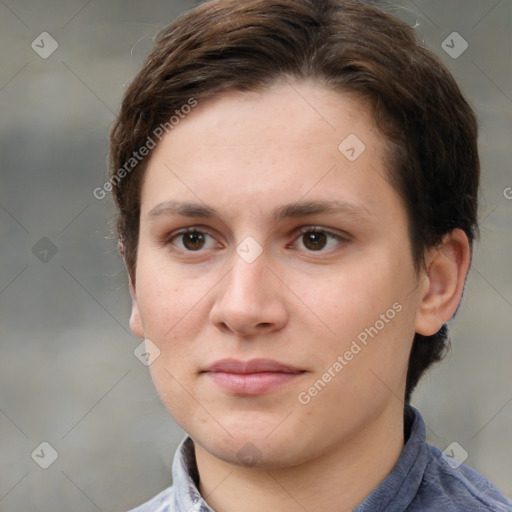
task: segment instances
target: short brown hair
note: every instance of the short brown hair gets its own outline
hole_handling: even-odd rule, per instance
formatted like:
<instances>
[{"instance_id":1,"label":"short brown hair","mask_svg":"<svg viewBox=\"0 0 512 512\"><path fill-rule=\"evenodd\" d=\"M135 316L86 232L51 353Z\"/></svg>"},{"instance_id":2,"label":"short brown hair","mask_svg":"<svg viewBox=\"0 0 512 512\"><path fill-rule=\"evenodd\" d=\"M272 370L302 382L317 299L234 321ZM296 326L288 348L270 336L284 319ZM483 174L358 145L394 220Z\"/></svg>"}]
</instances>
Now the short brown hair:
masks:
<instances>
[{"instance_id":1,"label":"short brown hair","mask_svg":"<svg viewBox=\"0 0 512 512\"><path fill-rule=\"evenodd\" d=\"M332 90L356 94L368 104L388 146L387 164L390 182L403 199L408 217L413 260L418 271L422 268L425 249L437 245L444 235L457 227L465 231L471 246L477 231L477 201L479 178L479 161L477 145L477 123L474 114L449 71L435 55L418 43L414 33L408 25L367 2L350 0L211 0L189 11L162 30L147 61L126 92L121 109L110 135L110 175L118 212L116 226L129 273L134 278L137 254L142 179L149 157L136 161L127 169L126 164L137 150L146 145L153 132L192 99L199 102L229 90L250 91L261 90L282 79L315 79ZM435 336L415 335L409 362L405 398L407 403L423 372L443 357L448 345L448 332L445 324Z\"/></svg>"}]
</instances>

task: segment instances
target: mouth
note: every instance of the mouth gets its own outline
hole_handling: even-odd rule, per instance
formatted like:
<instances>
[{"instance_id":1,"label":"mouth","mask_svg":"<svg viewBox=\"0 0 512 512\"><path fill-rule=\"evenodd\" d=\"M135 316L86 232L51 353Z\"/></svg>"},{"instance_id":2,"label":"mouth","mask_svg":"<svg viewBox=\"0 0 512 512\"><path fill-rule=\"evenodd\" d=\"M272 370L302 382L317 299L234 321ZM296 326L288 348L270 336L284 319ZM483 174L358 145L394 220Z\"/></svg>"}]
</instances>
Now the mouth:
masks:
<instances>
[{"instance_id":1,"label":"mouth","mask_svg":"<svg viewBox=\"0 0 512 512\"><path fill-rule=\"evenodd\" d=\"M255 359L248 361L241 361L233 359L225 359L216 362L201 372L209 378L218 386L224 390L237 395L258 395L268 393L296 379L305 373L306 371L271 359Z\"/></svg>"}]
</instances>

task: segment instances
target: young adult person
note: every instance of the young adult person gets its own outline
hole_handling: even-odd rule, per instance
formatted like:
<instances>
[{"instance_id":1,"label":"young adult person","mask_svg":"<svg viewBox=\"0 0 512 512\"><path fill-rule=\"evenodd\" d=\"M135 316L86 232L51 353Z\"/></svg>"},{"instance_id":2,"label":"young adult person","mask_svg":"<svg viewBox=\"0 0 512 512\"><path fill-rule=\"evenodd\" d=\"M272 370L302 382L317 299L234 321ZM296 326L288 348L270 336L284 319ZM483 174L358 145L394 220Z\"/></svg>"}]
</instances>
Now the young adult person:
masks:
<instances>
[{"instance_id":1,"label":"young adult person","mask_svg":"<svg viewBox=\"0 0 512 512\"><path fill-rule=\"evenodd\" d=\"M447 349L447 326L461 300L477 226L479 167L476 117L449 72L433 54L419 44L409 26L366 2L342 0L213 0L199 5L163 30L144 66L127 91L110 139L112 187L118 210L119 247L128 268L133 305L130 324L134 333L147 341L152 379L167 410L188 435L174 457L173 485L135 511L245 511L511 511L510 503L489 481L465 465L455 465L425 440L425 425L419 411L409 405L411 394L422 375Z\"/></svg>"}]
</instances>

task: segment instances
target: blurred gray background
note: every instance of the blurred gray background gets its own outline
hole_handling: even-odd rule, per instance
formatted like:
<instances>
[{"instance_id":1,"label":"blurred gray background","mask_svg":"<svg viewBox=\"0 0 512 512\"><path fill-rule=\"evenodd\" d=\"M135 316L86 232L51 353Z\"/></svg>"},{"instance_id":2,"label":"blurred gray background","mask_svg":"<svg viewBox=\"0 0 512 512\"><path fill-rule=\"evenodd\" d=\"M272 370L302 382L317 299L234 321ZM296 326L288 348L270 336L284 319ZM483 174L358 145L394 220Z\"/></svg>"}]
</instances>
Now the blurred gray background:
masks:
<instances>
[{"instance_id":1,"label":"blurred gray background","mask_svg":"<svg viewBox=\"0 0 512 512\"><path fill-rule=\"evenodd\" d=\"M155 32L197 2L190 0L107 1L91 0L0 0L0 237L0 512L122 511L139 504L169 485L172 454L184 434L166 414L154 391L148 370L132 353L140 342L128 329L129 301L124 270L111 236L113 209L109 197L98 201L92 192L105 181L108 130L119 108L123 92L149 52ZM453 349L451 356L427 376L413 399L427 420L429 441L443 449L456 441L468 455L466 463L476 468L512 498L512 270L512 154L512 0L403 0L388 9L417 27L420 37L448 65L477 111L481 125L480 143L483 171L480 218L482 231L463 305L451 326Z\"/></svg>"}]
</instances>

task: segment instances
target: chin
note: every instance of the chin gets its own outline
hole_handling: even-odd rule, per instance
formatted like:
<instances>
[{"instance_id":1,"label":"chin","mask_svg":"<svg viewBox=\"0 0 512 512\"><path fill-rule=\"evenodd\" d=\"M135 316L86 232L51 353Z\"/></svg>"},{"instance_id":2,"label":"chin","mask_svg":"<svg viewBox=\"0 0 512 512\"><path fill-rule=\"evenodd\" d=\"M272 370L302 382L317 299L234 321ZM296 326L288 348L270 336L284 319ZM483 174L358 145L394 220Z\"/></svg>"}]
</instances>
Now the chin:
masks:
<instances>
[{"instance_id":1,"label":"chin","mask_svg":"<svg viewBox=\"0 0 512 512\"><path fill-rule=\"evenodd\" d=\"M262 440L256 439L251 440L239 438L231 439L228 443L221 442L209 443L205 445L201 442L201 446L212 455L218 459L235 466L249 468L266 469L264 470L278 469L297 465L306 460L304 453L293 453L298 451L296 446L281 442L274 443L263 439Z\"/></svg>"},{"instance_id":2,"label":"chin","mask_svg":"<svg viewBox=\"0 0 512 512\"><path fill-rule=\"evenodd\" d=\"M219 427L213 428L211 424L206 425L202 428L197 428L189 430L191 438L207 452L218 459L230 464L240 467L265 469L269 470L295 466L315 457L316 451L321 452L318 439L310 431L307 438L303 429L291 423L285 426L278 423L284 419L282 416L279 421L253 421L229 427L226 423L226 431Z\"/></svg>"}]
</instances>

